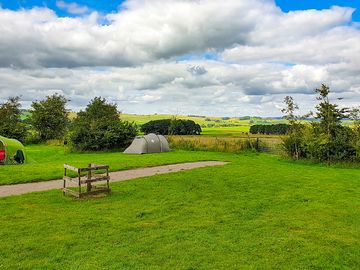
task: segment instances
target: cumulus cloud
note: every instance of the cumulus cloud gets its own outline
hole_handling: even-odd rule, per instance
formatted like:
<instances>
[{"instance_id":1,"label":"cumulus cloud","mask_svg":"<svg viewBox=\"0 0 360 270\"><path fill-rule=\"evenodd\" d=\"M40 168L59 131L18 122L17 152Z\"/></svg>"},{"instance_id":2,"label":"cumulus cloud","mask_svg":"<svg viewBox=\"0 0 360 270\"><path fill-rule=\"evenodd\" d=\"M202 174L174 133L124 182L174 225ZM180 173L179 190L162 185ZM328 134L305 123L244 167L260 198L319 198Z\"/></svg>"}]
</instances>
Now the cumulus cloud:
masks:
<instances>
[{"instance_id":1,"label":"cumulus cloud","mask_svg":"<svg viewBox=\"0 0 360 270\"><path fill-rule=\"evenodd\" d=\"M181 1L155 0L151 1L131 0L125 2L120 12L106 15L107 25L98 24L99 15L95 12L86 17L68 18L58 18L53 11L43 8L35 8L31 10L12 11L8 10L0 10L0 29L2 36L0 43L0 65L4 67L14 66L19 67L64 67L87 66L130 66L195 52L202 52L208 48L221 50L234 44L245 44L256 25L257 18L263 14L278 9L268 0L245 1L231 0L219 2L210 0L194 1Z\"/></svg>"},{"instance_id":2,"label":"cumulus cloud","mask_svg":"<svg viewBox=\"0 0 360 270\"><path fill-rule=\"evenodd\" d=\"M79 15L86 14L90 12L90 10L87 6L83 6L78 4L74 2L69 3L62 1L56 1L56 6L59 8L64 10L70 14Z\"/></svg>"},{"instance_id":3,"label":"cumulus cloud","mask_svg":"<svg viewBox=\"0 0 360 270\"><path fill-rule=\"evenodd\" d=\"M11 95L21 95L26 105L51 93L58 92L70 97L72 109L79 109L95 96L100 95L117 102L123 111L137 113L165 112L218 115L278 115L283 97L290 94L298 97L304 112L313 105L313 89L324 82L329 84L338 96L344 97L343 104L350 105L359 102L360 84L360 32L358 26L351 22L353 8L335 7L325 10L309 10L284 13L270 0L232 0L222 1L200 0L127 0L116 13L100 15L74 3L58 1L58 5L70 13L87 14L79 17L59 17L51 9L37 8L16 11L0 9L0 101ZM217 55L216 59L193 60L190 55L203 55L210 51Z\"/></svg>"},{"instance_id":4,"label":"cumulus cloud","mask_svg":"<svg viewBox=\"0 0 360 270\"><path fill-rule=\"evenodd\" d=\"M187 69L192 75L196 76L199 75L203 75L207 73L206 69L204 67L200 66L191 66Z\"/></svg>"}]
</instances>

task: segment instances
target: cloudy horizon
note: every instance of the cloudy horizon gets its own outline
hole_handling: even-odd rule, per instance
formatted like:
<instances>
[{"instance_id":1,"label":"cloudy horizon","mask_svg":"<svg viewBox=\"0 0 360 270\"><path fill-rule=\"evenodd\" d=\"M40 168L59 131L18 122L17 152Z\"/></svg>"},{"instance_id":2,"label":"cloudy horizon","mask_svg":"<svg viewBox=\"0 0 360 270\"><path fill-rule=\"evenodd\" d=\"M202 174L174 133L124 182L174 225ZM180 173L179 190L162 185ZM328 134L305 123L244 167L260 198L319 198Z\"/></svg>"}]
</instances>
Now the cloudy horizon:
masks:
<instances>
[{"instance_id":1,"label":"cloudy horizon","mask_svg":"<svg viewBox=\"0 0 360 270\"><path fill-rule=\"evenodd\" d=\"M0 0L0 103L12 96L21 95L24 108L30 107L31 102L54 93L64 94L70 101L69 108L75 111L85 107L92 98L99 95L117 104L122 113L151 114L156 113L219 116L280 116L283 98L287 95L294 96L303 113L312 110L316 102L314 89L324 83L328 84L333 92L333 98L342 97L341 106L360 106L360 26L355 1L349 1L349 6L342 5L342 1L335 1L333 6L317 9L288 10L274 0L229 0L225 1L201 0L135 0L119 1L113 9L105 9L88 4L84 1L49 1L46 6L42 2L24 1L24 6L12 6Z\"/></svg>"}]
</instances>

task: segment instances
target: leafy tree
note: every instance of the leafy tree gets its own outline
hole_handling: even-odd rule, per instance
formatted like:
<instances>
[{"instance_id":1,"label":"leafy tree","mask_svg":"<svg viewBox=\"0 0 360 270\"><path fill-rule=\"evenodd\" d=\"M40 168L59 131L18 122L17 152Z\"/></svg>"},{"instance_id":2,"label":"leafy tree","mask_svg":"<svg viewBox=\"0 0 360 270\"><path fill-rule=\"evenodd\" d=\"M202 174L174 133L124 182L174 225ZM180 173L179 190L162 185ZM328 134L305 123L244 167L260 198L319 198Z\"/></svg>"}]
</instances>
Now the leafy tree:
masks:
<instances>
[{"instance_id":1,"label":"leafy tree","mask_svg":"<svg viewBox=\"0 0 360 270\"><path fill-rule=\"evenodd\" d=\"M17 139L23 142L25 138L27 130L25 125L21 119L21 110L20 97L10 97L6 103L0 104L0 134L6 137L13 138Z\"/></svg>"},{"instance_id":2,"label":"leafy tree","mask_svg":"<svg viewBox=\"0 0 360 270\"><path fill-rule=\"evenodd\" d=\"M253 134L258 134L277 135L283 135L287 134L291 126L287 124L272 124L270 125L252 125L250 128L250 133Z\"/></svg>"},{"instance_id":3,"label":"leafy tree","mask_svg":"<svg viewBox=\"0 0 360 270\"><path fill-rule=\"evenodd\" d=\"M146 134L152 133L164 135L200 135L202 131L201 126L197 124L191 120L185 120L179 119L173 118L175 119L170 119L154 120L144 124L140 130Z\"/></svg>"},{"instance_id":4,"label":"leafy tree","mask_svg":"<svg viewBox=\"0 0 360 270\"><path fill-rule=\"evenodd\" d=\"M299 159L300 155L300 150L301 138L303 129L303 125L301 123L302 118L303 120L307 116L299 116L295 114L299 108L292 96L287 96L283 99L286 106L285 108L281 110L285 115L285 119L289 122L290 126L288 133L288 137L284 139L284 145L287 150L293 158Z\"/></svg>"},{"instance_id":5,"label":"leafy tree","mask_svg":"<svg viewBox=\"0 0 360 270\"><path fill-rule=\"evenodd\" d=\"M171 119L163 119L159 120L153 120L146 123L141 126L141 131L145 133L146 134L152 133L164 135L168 135L169 133L169 128L171 123Z\"/></svg>"},{"instance_id":6,"label":"leafy tree","mask_svg":"<svg viewBox=\"0 0 360 270\"><path fill-rule=\"evenodd\" d=\"M71 130L70 139L74 148L78 150L88 150L95 151L112 149L117 148L123 148L129 145L133 139L137 134L137 127L132 123L120 120L116 104L109 104L104 98L96 97L88 104L85 110L79 112L71 125Z\"/></svg>"},{"instance_id":7,"label":"leafy tree","mask_svg":"<svg viewBox=\"0 0 360 270\"><path fill-rule=\"evenodd\" d=\"M31 106L33 108L30 110L31 114L29 121L33 127L39 134L41 140L59 139L63 139L65 135L67 130L68 118L68 111L66 108L67 99L63 95L53 94L55 95L47 96L44 100L33 102Z\"/></svg>"},{"instance_id":8,"label":"leafy tree","mask_svg":"<svg viewBox=\"0 0 360 270\"><path fill-rule=\"evenodd\" d=\"M346 118L349 110L348 108L339 108L337 104L331 103L329 97L330 89L327 85L323 84L320 88L314 90L319 95L317 98L320 102L316 107L317 111L316 115L316 119L320 120L320 127L322 132L325 136L325 145L327 156L326 158L329 163L331 159L331 152L333 152L333 148L339 146L334 144L337 140L338 141L336 137L341 135L343 132L341 121Z\"/></svg>"},{"instance_id":9,"label":"leafy tree","mask_svg":"<svg viewBox=\"0 0 360 270\"><path fill-rule=\"evenodd\" d=\"M197 124L193 121L192 120L172 119L170 125L169 130L169 134L172 135L200 135L202 131L201 126Z\"/></svg>"},{"instance_id":10,"label":"leafy tree","mask_svg":"<svg viewBox=\"0 0 360 270\"><path fill-rule=\"evenodd\" d=\"M327 162L336 161L354 160L359 156L356 145L357 141L354 141L355 135L354 131L350 128L342 125L342 120L348 117L348 108L340 108L337 104L331 103L329 97L330 91L329 87L324 84L319 88L314 91L318 94L317 100L321 101L316 107L317 111L315 116L318 122L312 122L311 124L303 125L298 121L302 118L296 117L294 111L298 108L291 97L284 98L287 106L283 111L286 115L286 117L291 124L289 135L284 141L284 145L287 153L296 158L300 157L314 159ZM359 112L354 111L353 116L360 120Z\"/></svg>"},{"instance_id":11,"label":"leafy tree","mask_svg":"<svg viewBox=\"0 0 360 270\"><path fill-rule=\"evenodd\" d=\"M356 159L359 160L360 158L360 109L358 108L352 108L349 113L349 117L353 122L353 127L354 135L351 140L352 140L352 144L356 150Z\"/></svg>"}]
</instances>

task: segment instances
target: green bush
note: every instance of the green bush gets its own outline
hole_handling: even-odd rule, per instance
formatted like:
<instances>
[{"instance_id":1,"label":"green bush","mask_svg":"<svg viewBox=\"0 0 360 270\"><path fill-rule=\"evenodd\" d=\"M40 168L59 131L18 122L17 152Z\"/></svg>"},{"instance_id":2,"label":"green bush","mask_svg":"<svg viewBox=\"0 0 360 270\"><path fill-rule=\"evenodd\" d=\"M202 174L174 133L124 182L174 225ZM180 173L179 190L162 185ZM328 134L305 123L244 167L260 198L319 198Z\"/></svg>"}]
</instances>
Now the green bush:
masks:
<instances>
[{"instance_id":1,"label":"green bush","mask_svg":"<svg viewBox=\"0 0 360 270\"><path fill-rule=\"evenodd\" d=\"M116 105L107 103L105 99L97 97L95 97L86 108L85 111L80 111L71 125L70 141L74 149L82 151L87 150L93 151L106 150L117 148L123 148L128 146L137 134L137 127L132 123L120 120Z\"/></svg>"}]
</instances>

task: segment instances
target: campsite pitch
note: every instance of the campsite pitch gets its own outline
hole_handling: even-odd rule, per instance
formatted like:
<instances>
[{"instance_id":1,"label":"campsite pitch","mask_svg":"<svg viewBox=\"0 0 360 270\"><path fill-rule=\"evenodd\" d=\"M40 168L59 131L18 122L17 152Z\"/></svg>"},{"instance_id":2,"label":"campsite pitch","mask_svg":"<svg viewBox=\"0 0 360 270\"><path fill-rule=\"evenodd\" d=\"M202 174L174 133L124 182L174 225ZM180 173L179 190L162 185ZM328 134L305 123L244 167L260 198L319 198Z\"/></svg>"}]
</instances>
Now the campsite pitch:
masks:
<instances>
[{"instance_id":1,"label":"campsite pitch","mask_svg":"<svg viewBox=\"0 0 360 270\"><path fill-rule=\"evenodd\" d=\"M125 181L142 177L152 176L158 174L162 174L194 169L212 166L216 166L225 165L227 162L209 161L204 161L202 162L198 162L177 164L161 166L146 168L142 168L130 170L119 171L110 173L111 182ZM5 197L15 195L19 195L27 193L50 190L54 189L58 189L62 188L63 180L59 178L59 180L46 181L42 182L22 184L0 186L0 197ZM77 185L73 184L69 186L75 187Z\"/></svg>"},{"instance_id":2,"label":"campsite pitch","mask_svg":"<svg viewBox=\"0 0 360 270\"><path fill-rule=\"evenodd\" d=\"M0 269L6 269L134 269L359 269L360 261L360 200L359 169L329 167L301 162L286 161L270 155L215 153L208 153L208 159L229 160L230 164L140 178L135 180L115 183L111 185L112 192L106 197L78 200L64 196L57 190L0 198ZM194 152L186 152L190 157Z\"/></svg>"},{"instance_id":3,"label":"campsite pitch","mask_svg":"<svg viewBox=\"0 0 360 270\"><path fill-rule=\"evenodd\" d=\"M82 167L92 163L109 165L111 171L115 171L139 168L190 162L214 160L219 160L219 156L217 153L176 151L171 152L141 155L124 155L121 151L103 152L93 152L83 153L69 152L68 148L63 146L41 145L31 145L26 147L26 151L28 156L28 163L23 165L3 166L0 167L0 186L5 185L45 181L63 178L63 164L70 164L77 167Z\"/></svg>"}]
</instances>

